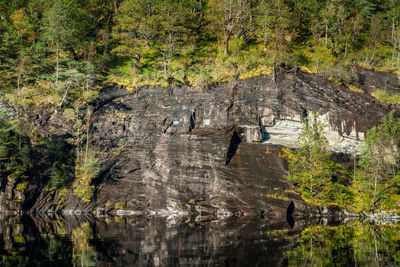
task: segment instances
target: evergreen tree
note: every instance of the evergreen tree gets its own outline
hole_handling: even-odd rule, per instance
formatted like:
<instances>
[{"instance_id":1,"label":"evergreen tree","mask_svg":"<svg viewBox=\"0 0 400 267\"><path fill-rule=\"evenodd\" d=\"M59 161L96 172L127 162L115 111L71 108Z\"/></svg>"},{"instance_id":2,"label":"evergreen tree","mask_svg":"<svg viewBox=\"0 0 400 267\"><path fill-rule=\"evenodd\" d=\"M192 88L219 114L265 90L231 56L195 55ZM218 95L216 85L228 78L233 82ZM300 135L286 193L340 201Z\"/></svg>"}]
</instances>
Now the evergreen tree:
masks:
<instances>
[{"instance_id":1,"label":"evergreen tree","mask_svg":"<svg viewBox=\"0 0 400 267\"><path fill-rule=\"evenodd\" d=\"M32 168L32 161L30 153L30 149L25 139L21 136L15 133L16 126L9 123L4 113L0 113L0 173L8 179L24 179L28 177L30 168Z\"/></svg>"},{"instance_id":2,"label":"evergreen tree","mask_svg":"<svg viewBox=\"0 0 400 267\"><path fill-rule=\"evenodd\" d=\"M363 148L363 153L359 162L360 168L354 181L356 190L358 190L360 199L358 205L362 209L369 210L392 208L396 207L398 204L394 203L391 197L400 192L400 175L399 171L400 155L400 121L394 118L392 113L391 113L383 119L381 124L369 130Z\"/></svg>"},{"instance_id":3,"label":"evergreen tree","mask_svg":"<svg viewBox=\"0 0 400 267\"><path fill-rule=\"evenodd\" d=\"M56 58L56 67L55 82L57 86L60 76L60 69L61 71L60 63L61 59L60 57L61 53L69 49L73 58L76 57L73 47L78 45L84 40L82 40L85 36L85 26L86 18L82 13L77 1L73 0L53 0L50 8L44 12L43 25L43 37L54 50Z\"/></svg>"},{"instance_id":4,"label":"evergreen tree","mask_svg":"<svg viewBox=\"0 0 400 267\"><path fill-rule=\"evenodd\" d=\"M335 175L342 176L345 172L343 166L332 161L331 157L333 153L328 150L328 141L323 132L325 126L317 120L317 114L311 118L307 117L304 122L304 128L300 136L298 143L298 149L292 150L286 148L282 149L283 153L283 158L287 159L289 164L287 179L294 182L302 195L303 198L314 204L326 204L331 202L343 205L349 200L345 198L351 198L351 192L337 181L333 183L331 178Z\"/></svg>"},{"instance_id":5,"label":"evergreen tree","mask_svg":"<svg viewBox=\"0 0 400 267\"><path fill-rule=\"evenodd\" d=\"M290 19L291 15L288 7L283 0L274 1L268 0L261 0L254 10L255 12L257 27L259 34L262 38L264 45L264 50L267 51L268 49L268 45L271 43L276 52L286 50L288 42L295 36L291 30L291 21Z\"/></svg>"}]
</instances>

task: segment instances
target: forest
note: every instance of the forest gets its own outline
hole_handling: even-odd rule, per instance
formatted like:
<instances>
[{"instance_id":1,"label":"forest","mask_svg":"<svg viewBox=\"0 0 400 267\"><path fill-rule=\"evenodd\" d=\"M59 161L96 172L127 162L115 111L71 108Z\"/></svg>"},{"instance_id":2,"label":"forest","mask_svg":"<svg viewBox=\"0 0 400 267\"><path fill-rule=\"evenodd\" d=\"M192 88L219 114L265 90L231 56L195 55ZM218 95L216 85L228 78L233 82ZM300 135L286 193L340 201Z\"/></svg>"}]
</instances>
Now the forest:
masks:
<instances>
[{"instance_id":1,"label":"forest","mask_svg":"<svg viewBox=\"0 0 400 267\"><path fill-rule=\"evenodd\" d=\"M396 0L300 0L123 0L48 0L1 0L0 5L0 86L2 94L16 106L25 110L39 107L56 107L81 105L94 98L99 88L107 84L120 83L132 91L147 85L185 84L195 86L203 86L219 82L271 73L274 67L283 64L291 68L299 67L304 71L321 74L335 80L352 83L346 72L354 64L368 68L396 72L400 64L400 2Z\"/></svg>"}]
</instances>

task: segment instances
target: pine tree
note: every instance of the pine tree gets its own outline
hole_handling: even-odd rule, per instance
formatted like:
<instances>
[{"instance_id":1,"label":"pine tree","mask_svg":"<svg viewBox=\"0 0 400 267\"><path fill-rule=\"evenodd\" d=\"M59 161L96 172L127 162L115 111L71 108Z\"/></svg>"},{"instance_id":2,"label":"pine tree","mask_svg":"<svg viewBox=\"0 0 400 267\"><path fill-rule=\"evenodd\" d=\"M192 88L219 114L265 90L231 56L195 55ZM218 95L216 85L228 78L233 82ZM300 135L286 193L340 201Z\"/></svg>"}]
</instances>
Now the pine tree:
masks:
<instances>
[{"instance_id":1,"label":"pine tree","mask_svg":"<svg viewBox=\"0 0 400 267\"><path fill-rule=\"evenodd\" d=\"M317 121L317 116L315 116L311 119L307 117L304 122L304 129L300 136L298 143L299 148L295 150L283 149L283 157L288 160L289 166L287 179L296 183L299 190L304 198L315 204L323 204L330 200L326 198L326 196L332 188L332 175L334 172L333 166L336 165L332 162L331 157L332 153L328 151L328 141L323 132L324 125Z\"/></svg>"},{"instance_id":2,"label":"pine tree","mask_svg":"<svg viewBox=\"0 0 400 267\"><path fill-rule=\"evenodd\" d=\"M32 168L32 164L31 151L29 146L25 139L21 136L15 132L16 127L15 123L14 125L9 123L4 113L0 113L0 171L3 175L9 179L24 179L28 177L30 168Z\"/></svg>"},{"instance_id":3,"label":"pine tree","mask_svg":"<svg viewBox=\"0 0 400 267\"><path fill-rule=\"evenodd\" d=\"M289 8L285 3L285 1L280 0L276 1L266 0L261 0L258 5L253 9L256 15L256 19L258 35L262 38L264 45L264 50L267 51L269 44L273 44L273 46L276 52L286 50L288 42L292 39L293 32L291 32L291 24Z\"/></svg>"},{"instance_id":4,"label":"pine tree","mask_svg":"<svg viewBox=\"0 0 400 267\"><path fill-rule=\"evenodd\" d=\"M60 78L60 72L61 68L60 64L61 60L61 53L69 49L72 57L76 57L73 47L76 46L84 41L86 24L85 25L86 19L79 4L76 0L53 0L51 7L44 12L43 22L43 37L54 51L56 56L55 81L57 86Z\"/></svg>"},{"instance_id":5,"label":"pine tree","mask_svg":"<svg viewBox=\"0 0 400 267\"><path fill-rule=\"evenodd\" d=\"M355 187L358 191L360 196L360 201L359 205L362 209L373 210L379 208L388 208L384 205L390 205L392 195L397 195L400 191L400 121L394 118L392 113L391 113L383 119L381 124L369 130L366 137L362 155L359 162L360 168L354 181Z\"/></svg>"}]
</instances>

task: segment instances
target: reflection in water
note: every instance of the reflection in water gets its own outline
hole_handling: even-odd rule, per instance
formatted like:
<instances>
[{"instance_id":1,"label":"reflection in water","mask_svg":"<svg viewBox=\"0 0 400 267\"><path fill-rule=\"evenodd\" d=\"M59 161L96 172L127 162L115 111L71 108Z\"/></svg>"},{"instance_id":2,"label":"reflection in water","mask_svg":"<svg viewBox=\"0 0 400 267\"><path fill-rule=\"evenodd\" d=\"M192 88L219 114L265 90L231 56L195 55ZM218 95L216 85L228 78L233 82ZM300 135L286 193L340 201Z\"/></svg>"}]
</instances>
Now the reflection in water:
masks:
<instances>
[{"instance_id":1,"label":"reflection in water","mask_svg":"<svg viewBox=\"0 0 400 267\"><path fill-rule=\"evenodd\" d=\"M97 256L96 251L94 246L89 244L89 240L93 239L92 230L88 221L79 226L72 231L71 240L73 244L73 253L72 257L73 259L73 263L78 266L96 266L96 262Z\"/></svg>"},{"instance_id":2,"label":"reflection in water","mask_svg":"<svg viewBox=\"0 0 400 267\"><path fill-rule=\"evenodd\" d=\"M316 225L309 227L302 231L301 235L291 249L287 251L289 265L294 266L330 266L334 265L339 266L398 266L400 263L400 224L391 223L379 224L368 222L361 222L358 221L336 226L328 226Z\"/></svg>"},{"instance_id":3,"label":"reflection in water","mask_svg":"<svg viewBox=\"0 0 400 267\"><path fill-rule=\"evenodd\" d=\"M400 225L396 224L381 225L364 222L354 222L333 226L318 223L296 222L292 228L287 222L269 222L259 219L240 221L225 221L201 223L186 222L150 217L113 218L109 217L95 220L90 217L57 217L51 218L22 216L21 218L13 217L0 218L0 266L174 266L179 265L194 266L324 266L328 265L349 266L388 266L400 263Z\"/></svg>"}]
</instances>

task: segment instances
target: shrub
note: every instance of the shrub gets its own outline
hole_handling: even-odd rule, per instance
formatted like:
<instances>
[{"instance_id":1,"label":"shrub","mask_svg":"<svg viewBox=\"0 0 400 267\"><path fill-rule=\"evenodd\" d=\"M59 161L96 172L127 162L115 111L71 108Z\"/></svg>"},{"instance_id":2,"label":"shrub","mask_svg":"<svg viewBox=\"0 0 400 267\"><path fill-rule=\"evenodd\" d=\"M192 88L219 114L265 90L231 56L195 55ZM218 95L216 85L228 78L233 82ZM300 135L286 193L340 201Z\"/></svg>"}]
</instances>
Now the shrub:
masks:
<instances>
[{"instance_id":1,"label":"shrub","mask_svg":"<svg viewBox=\"0 0 400 267\"><path fill-rule=\"evenodd\" d=\"M332 153L328 151L328 141L323 133L324 125L317 120L318 114L304 120L304 129L300 136L298 144L299 149L291 150L286 148L282 149L283 153L283 157L289 161L289 169L286 178L296 183L298 189L305 200L315 205L334 203L343 206L352 201L352 193L344 186L336 182L332 182L332 176L337 175L342 176L346 174L345 168L340 164L336 163L331 159Z\"/></svg>"},{"instance_id":2,"label":"shrub","mask_svg":"<svg viewBox=\"0 0 400 267\"><path fill-rule=\"evenodd\" d=\"M17 184L16 189L17 190L23 192L25 191L28 186L28 182L26 180L25 182L21 182Z\"/></svg>"},{"instance_id":3,"label":"shrub","mask_svg":"<svg viewBox=\"0 0 400 267\"><path fill-rule=\"evenodd\" d=\"M115 203L115 209L120 209L125 207L126 205L126 203L124 202L119 202Z\"/></svg>"},{"instance_id":4,"label":"shrub","mask_svg":"<svg viewBox=\"0 0 400 267\"><path fill-rule=\"evenodd\" d=\"M73 186L75 194L85 201L90 202L93 196L94 192L94 187L91 183L94 178L96 178L99 172L99 164L98 160L96 156L98 152L92 149L88 149L87 153L83 155L78 155L75 165L75 180Z\"/></svg>"}]
</instances>

